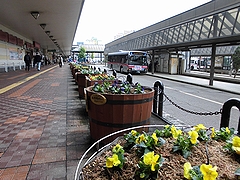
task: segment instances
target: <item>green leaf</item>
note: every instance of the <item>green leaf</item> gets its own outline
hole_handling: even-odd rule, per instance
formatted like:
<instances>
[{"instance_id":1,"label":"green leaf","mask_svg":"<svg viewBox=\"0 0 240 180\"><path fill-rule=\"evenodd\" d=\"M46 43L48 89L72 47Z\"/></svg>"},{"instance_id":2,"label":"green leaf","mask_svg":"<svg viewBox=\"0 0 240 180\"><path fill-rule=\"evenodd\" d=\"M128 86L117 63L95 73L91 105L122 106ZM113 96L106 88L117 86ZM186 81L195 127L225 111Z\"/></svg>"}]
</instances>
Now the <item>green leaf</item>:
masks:
<instances>
[{"instance_id":1,"label":"green leaf","mask_svg":"<svg viewBox=\"0 0 240 180\"><path fill-rule=\"evenodd\" d=\"M235 175L240 176L240 168L237 168L235 172Z\"/></svg>"},{"instance_id":2,"label":"green leaf","mask_svg":"<svg viewBox=\"0 0 240 180\"><path fill-rule=\"evenodd\" d=\"M191 152L187 150L182 150L183 156L183 157L187 159L189 156Z\"/></svg>"},{"instance_id":3,"label":"green leaf","mask_svg":"<svg viewBox=\"0 0 240 180\"><path fill-rule=\"evenodd\" d=\"M180 147L178 146L173 146L172 150L174 151L172 152L176 152L180 150Z\"/></svg>"}]
</instances>

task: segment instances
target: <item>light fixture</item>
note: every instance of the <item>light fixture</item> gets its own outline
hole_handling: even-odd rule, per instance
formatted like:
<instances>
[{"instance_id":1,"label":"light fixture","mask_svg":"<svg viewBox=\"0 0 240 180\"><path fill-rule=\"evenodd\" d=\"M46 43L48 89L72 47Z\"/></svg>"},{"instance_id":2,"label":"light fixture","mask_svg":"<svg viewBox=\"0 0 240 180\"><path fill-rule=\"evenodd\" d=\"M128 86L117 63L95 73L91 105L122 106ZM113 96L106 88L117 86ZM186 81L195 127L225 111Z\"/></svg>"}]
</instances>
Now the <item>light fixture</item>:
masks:
<instances>
[{"instance_id":1,"label":"light fixture","mask_svg":"<svg viewBox=\"0 0 240 180\"><path fill-rule=\"evenodd\" d=\"M50 31L45 31L45 33L49 36L50 35Z\"/></svg>"},{"instance_id":2,"label":"light fixture","mask_svg":"<svg viewBox=\"0 0 240 180\"><path fill-rule=\"evenodd\" d=\"M49 36L50 39L53 39L53 36Z\"/></svg>"},{"instance_id":3,"label":"light fixture","mask_svg":"<svg viewBox=\"0 0 240 180\"><path fill-rule=\"evenodd\" d=\"M36 20L39 16L39 12L37 11L32 11L31 14Z\"/></svg>"},{"instance_id":4,"label":"light fixture","mask_svg":"<svg viewBox=\"0 0 240 180\"><path fill-rule=\"evenodd\" d=\"M47 24L41 24L39 25L43 28L41 29L45 29L46 25Z\"/></svg>"}]
</instances>

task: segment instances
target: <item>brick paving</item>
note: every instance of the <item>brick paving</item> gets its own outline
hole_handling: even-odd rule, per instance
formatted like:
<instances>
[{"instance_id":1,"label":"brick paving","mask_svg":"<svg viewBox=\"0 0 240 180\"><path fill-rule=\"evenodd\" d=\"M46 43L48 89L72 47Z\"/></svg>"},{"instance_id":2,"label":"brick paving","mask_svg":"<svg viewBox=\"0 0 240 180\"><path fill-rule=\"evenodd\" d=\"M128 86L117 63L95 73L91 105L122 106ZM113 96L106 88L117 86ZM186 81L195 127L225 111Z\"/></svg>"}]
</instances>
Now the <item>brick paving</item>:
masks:
<instances>
[{"instance_id":1,"label":"brick paving","mask_svg":"<svg viewBox=\"0 0 240 180\"><path fill-rule=\"evenodd\" d=\"M29 73L24 70L11 71L7 73L0 73L0 100L1 104L0 109L0 180L27 180L65 179L70 180L74 179L74 174L79 160L84 152L90 145L90 137L88 125L88 118L85 109L85 100L79 98L77 88L69 67L66 63L62 68L52 65L42 67L41 71L36 71L36 69L31 69Z\"/></svg>"}]
</instances>

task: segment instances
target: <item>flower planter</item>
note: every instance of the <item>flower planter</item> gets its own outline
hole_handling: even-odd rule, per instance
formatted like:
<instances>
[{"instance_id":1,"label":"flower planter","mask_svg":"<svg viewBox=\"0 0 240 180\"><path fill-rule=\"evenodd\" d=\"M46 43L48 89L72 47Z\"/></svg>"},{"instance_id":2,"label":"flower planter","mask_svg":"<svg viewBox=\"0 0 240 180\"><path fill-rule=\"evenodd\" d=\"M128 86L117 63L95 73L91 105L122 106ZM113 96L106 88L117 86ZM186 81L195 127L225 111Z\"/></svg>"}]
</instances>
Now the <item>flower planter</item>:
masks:
<instances>
[{"instance_id":1,"label":"flower planter","mask_svg":"<svg viewBox=\"0 0 240 180\"><path fill-rule=\"evenodd\" d=\"M102 84L104 82L109 82L114 83L114 80L91 80L86 77L86 82L84 83L86 83L85 87L93 86L95 83Z\"/></svg>"},{"instance_id":2,"label":"flower planter","mask_svg":"<svg viewBox=\"0 0 240 180\"><path fill-rule=\"evenodd\" d=\"M165 132L167 127L164 125L144 125L125 129L118 131L106 136L92 144L90 148L85 151L79 162L75 172L75 180L96 179L97 176L100 179L137 179L135 176L137 171L142 171L141 166L136 165L143 159L138 156L141 148L146 148L146 146L134 146L127 150L126 146L126 142L132 142L125 139L130 137L127 133L136 138L140 137L141 133L138 135L134 135L131 130L137 130L148 127L150 132L143 135L148 136L146 139L150 140L154 133L156 134L158 130ZM235 171L240 167L239 159L239 155L233 153L233 152L224 150L223 147L229 142L225 142L222 140L210 139L206 141L202 141L198 140L198 143L192 148L188 158L184 158L180 152L173 152L173 149L177 140L173 136L175 135L167 136L162 134L165 141L162 141L160 136L159 143L164 142L155 148L151 149L156 154L162 157L163 159L161 166L156 167L158 176L156 179L162 180L169 179L180 179L184 180L189 175L189 171L185 168L185 164L189 163L193 166L198 166L201 171L194 171L200 174L205 172L205 179L228 180L232 180L239 179L239 172L236 176ZM107 167L107 158L112 157L114 152L113 149L118 143L125 149L124 153L125 159L123 167L121 170L111 167ZM179 129L181 129L187 134L194 129L192 126L175 126ZM118 136L115 140L108 144L101 147L101 142L113 136ZM201 169L200 165L205 165L205 168ZM217 171L217 178L215 175L214 171ZM185 139L185 145L189 142ZM125 133L124 137L119 135ZM225 134L228 130L224 130ZM144 154L148 152L142 151ZM234 145L239 146L239 143Z\"/></svg>"},{"instance_id":3,"label":"flower planter","mask_svg":"<svg viewBox=\"0 0 240 180\"><path fill-rule=\"evenodd\" d=\"M151 114L154 92L153 88L145 87L146 93L142 94L99 94L91 90L93 86L89 86L91 87L86 88L86 98L87 96L86 102L90 124L90 130L91 138L95 141L113 132L130 127L149 124ZM109 141L113 140L115 137L113 136ZM144 130L147 131L147 129Z\"/></svg>"},{"instance_id":4,"label":"flower planter","mask_svg":"<svg viewBox=\"0 0 240 180\"><path fill-rule=\"evenodd\" d=\"M74 79L76 78L75 75L79 70L78 68L74 67L72 69L72 75Z\"/></svg>"},{"instance_id":5,"label":"flower planter","mask_svg":"<svg viewBox=\"0 0 240 180\"><path fill-rule=\"evenodd\" d=\"M123 139L123 137L121 135L125 134L132 130L136 130L140 132L141 131L145 129L149 129L151 131L150 129L155 128L163 129L164 125L142 125L144 126L140 126L123 129L112 133L103 137L95 142L85 151L80 160L76 169L74 177L74 180L83 180L87 179L86 176L86 175L83 171L84 167L85 167L92 162L98 157L102 155L105 152L109 150L112 146L117 144L119 140ZM111 142L107 144L103 146L100 145L106 144L102 142L107 142L106 141ZM114 139L110 141L109 139ZM113 138L113 137L117 137L118 138Z\"/></svg>"},{"instance_id":6,"label":"flower planter","mask_svg":"<svg viewBox=\"0 0 240 180\"><path fill-rule=\"evenodd\" d=\"M79 72L77 72L76 75L78 87L79 94L80 98L84 98L85 96L84 89L86 86L86 76L90 75L88 74L83 74Z\"/></svg>"}]
</instances>

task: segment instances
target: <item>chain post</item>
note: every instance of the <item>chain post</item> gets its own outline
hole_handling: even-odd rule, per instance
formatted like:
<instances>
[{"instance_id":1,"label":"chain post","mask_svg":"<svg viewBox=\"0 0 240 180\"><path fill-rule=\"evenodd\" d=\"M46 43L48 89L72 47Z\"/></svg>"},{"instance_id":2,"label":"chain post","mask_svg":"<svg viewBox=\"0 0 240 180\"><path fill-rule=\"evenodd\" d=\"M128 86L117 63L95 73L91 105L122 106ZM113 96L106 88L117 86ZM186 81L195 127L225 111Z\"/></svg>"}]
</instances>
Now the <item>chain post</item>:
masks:
<instances>
[{"instance_id":1,"label":"chain post","mask_svg":"<svg viewBox=\"0 0 240 180\"><path fill-rule=\"evenodd\" d=\"M129 73L127 76L127 81L131 84L133 84L133 79L131 74Z\"/></svg>"},{"instance_id":2,"label":"chain post","mask_svg":"<svg viewBox=\"0 0 240 180\"><path fill-rule=\"evenodd\" d=\"M163 99L164 87L162 82L160 81L156 81L154 84L154 88L155 92L154 93L153 108L153 112L156 113L157 113L157 108L158 110L158 114L161 118L162 117L163 111ZM159 101L158 106L157 105L157 101L158 103ZM158 98L158 101L157 100Z\"/></svg>"},{"instance_id":3,"label":"chain post","mask_svg":"<svg viewBox=\"0 0 240 180\"><path fill-rule=\"evenodd\" d=\"M113 70L113 75L116 79L117 77L117 75L116 70Z\"/></svg>"},{"instance_id":4,"label":"chain post","mask_svg":"<svg viewBox=\"0 0 240 180\"><path fill-rule=\"evenodd\" d=\"M240 99L232 99L234 98L230 99L224 103L222 110L222 114L221 119L220 128L223 127L227 127L229 126L230 116L231 109L234 105L235 106L239 109L240 112ZM238 129L238 135L240 135L240 118L239 116Z\"/></svg>"}]
</instances>

